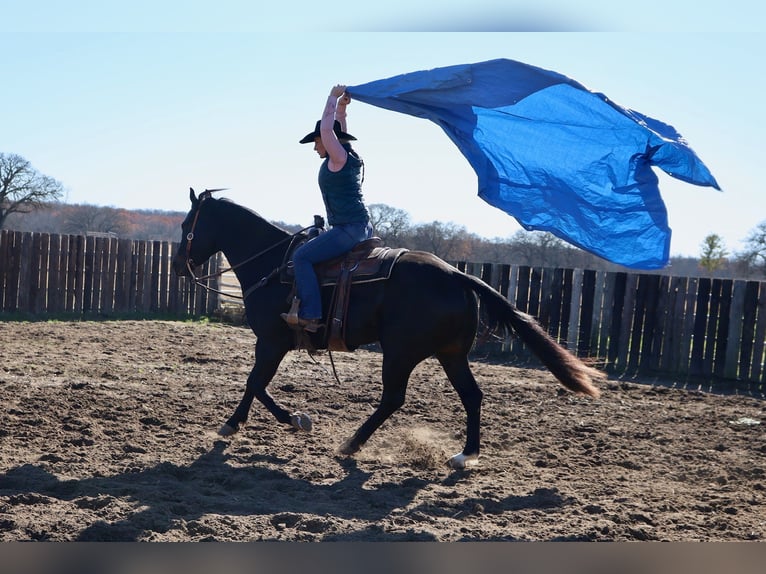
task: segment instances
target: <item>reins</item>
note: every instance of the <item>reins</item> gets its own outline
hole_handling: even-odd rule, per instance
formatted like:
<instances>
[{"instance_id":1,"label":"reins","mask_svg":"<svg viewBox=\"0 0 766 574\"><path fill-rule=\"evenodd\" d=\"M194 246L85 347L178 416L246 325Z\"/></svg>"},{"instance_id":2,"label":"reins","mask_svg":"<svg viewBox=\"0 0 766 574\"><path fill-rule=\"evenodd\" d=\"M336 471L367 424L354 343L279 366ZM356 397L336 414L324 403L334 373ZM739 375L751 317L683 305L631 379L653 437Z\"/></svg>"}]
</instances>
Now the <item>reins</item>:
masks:
<instances>
[{"instance_id":1,"label":"reins","mask_svg":"<svg viewBox=\"0 0 766 574\"><path fill-rule=\"evenodd\" d=\"M217 277L241 267L246 264L264 255L270 251L289 241L291 241L297 236L313 227L309 226L285 238L235 265L217 271L213 273L197 277L193 270L193 261L187 256L186 264L188 270L196 285L200 286L207 290L236 299L244 299L246 296L233 295L216 289L206 285L203 281L210 278ZM273 277L279 270L279 266L268 275L262 279L254 286L247 290L247 294L251 293L254 289L259 287L266 283L266 279ZM187 234L187 246L191 243Z\"/></svg>"},{"instance_id":2,"label":"reins","mask_svg":"<svg viewBox=\"0 0 766 574\"><path fill-rule=\"evenodd\" d=\"M308 226L286 237L278 242L234 265L203 276L196 276L194 272L193 261L190 256L191 248L191 243L195 236L194 232L198 219L202 204L210 195L207 190L200 195L200 199L194 217L191 228L186 237L187 242L186 249L186 267L195 284L205 289L205 290L236 299L244 300L252 291L267 283L269 279L276 275L279 271L279 266L248 290L241 296L227 293L209 286L202 281L215 277L218 277L230 271L233 271L262 256L285 243L291 241L299 235L317 226L315 225Z\"/></svg>"}]
</instances>

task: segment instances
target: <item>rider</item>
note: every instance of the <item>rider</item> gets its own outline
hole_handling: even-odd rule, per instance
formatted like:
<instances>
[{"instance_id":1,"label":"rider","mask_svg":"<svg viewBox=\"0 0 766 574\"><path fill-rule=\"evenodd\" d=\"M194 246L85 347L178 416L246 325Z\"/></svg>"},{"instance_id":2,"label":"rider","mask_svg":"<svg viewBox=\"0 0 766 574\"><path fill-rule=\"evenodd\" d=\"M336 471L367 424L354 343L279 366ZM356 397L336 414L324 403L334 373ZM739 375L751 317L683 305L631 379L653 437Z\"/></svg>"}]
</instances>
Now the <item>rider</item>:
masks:
<instances>
[{"instance_id":1,"label":"rider","mask_svg":"<svg viewBox=\"0 0 766 574\"><path fill-rule=\"evenodd\" d=\"M300 140L301 144L313 142L315 151L323 161L319 171L318 181L324 202L330 229L305 243L294 252L293 259L297 294L290 312L280 315L291 326L315 333L321 326L322 308L320 287L314 269L315 264L338 256L352 249L357 243L371 237L373 230L361 190L364 170L363 162L349 142L357 139L346 132L346 106L350 101L345 85L336 85L331 89L321 119L316 124L315 129Z\"/></svg>"}]
</instances>

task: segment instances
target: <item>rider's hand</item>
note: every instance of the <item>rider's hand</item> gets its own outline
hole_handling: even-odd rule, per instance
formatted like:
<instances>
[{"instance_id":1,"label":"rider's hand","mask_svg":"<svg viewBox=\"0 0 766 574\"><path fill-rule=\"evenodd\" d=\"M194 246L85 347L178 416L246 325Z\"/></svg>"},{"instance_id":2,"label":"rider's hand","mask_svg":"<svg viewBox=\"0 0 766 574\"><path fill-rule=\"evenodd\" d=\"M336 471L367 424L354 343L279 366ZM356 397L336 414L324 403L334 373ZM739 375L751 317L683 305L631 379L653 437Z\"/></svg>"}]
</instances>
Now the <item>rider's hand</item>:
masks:
<instances>
[{"instance_id":1,"label":"rider's hand","mask_svg":"<svg viewBox=\"0 0 766 574\"><path fill-rule=\"evenodd\" d=\"M346 90L346 86L338 84L334 86L331 90L330 94L332 97L339 98L344 95Z\"/></svg>"}]
</instances>

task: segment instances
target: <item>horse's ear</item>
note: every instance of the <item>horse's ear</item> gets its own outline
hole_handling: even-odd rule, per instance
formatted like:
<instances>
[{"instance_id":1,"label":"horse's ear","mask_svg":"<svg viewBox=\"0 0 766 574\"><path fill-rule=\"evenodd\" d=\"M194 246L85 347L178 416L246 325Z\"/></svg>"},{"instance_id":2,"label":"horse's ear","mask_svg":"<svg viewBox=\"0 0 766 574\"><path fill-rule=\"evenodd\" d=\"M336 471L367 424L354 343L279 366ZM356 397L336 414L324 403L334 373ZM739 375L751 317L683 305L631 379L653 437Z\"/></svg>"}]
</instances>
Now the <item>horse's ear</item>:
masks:
<instances>
[{"instance_id":1,"label":"horse's ear","mask_svg":"<svg viewBox=\"0 0 766 574\"><path fill-rule=\"evenodd\" d=\"M190 200L193 205L196 205L197 201L198 201L195 193L193 188L190 187Z\"/></svg>"}]
</instances>

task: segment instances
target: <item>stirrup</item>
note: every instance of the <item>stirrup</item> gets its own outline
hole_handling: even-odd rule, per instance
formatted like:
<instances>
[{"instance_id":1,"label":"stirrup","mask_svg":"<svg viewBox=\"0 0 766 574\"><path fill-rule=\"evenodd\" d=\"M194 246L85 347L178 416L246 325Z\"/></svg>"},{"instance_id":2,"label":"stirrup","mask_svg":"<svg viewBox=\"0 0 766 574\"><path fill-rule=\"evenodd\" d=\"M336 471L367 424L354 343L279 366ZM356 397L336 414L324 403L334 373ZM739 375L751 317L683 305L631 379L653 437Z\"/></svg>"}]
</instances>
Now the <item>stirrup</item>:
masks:
<instances>
[{"instance_id":1,"label":"stirrup","mask_svg":"<svg viewBox=\"0 0 766 574\"><path fill-rule=\"evenodd\" d=\"M296 297L294 297L289 312L280 314L281 318L292 328L298 330L302 329L311 333L315 333L323 326L321 323L321 319L306 319L298 317L298 310L300 306L300 300Z\"/></svg>"}]
</instances>

